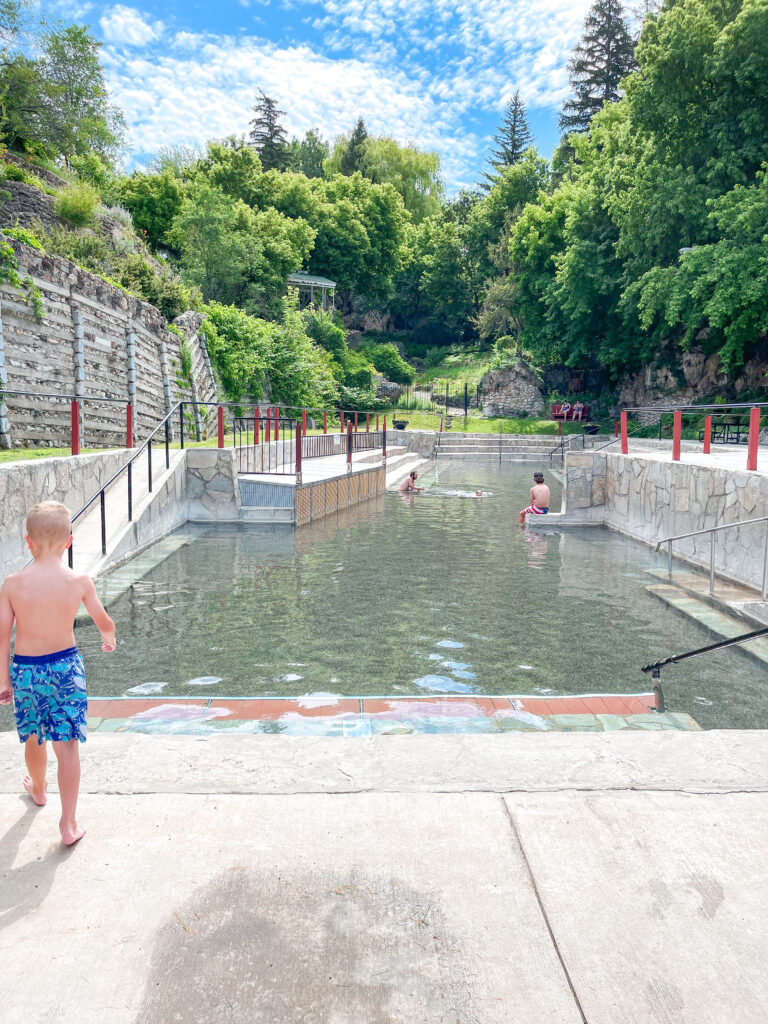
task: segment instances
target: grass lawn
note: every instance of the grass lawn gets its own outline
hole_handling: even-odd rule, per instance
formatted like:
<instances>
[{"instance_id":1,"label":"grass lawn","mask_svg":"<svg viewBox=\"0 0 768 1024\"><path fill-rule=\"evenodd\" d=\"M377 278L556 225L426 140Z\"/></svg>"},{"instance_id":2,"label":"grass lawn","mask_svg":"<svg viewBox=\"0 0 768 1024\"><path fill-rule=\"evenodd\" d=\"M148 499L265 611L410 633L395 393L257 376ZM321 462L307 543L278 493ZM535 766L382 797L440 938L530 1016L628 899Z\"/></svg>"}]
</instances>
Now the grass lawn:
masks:
<instances>
[{"instance_id":1,"label":"grass lawn","mask_svg":"<svg viewBox=\"0 0 768 1024\"><path fill-rule=\"evenodd\" d=\"M413 386L417 388L422 385L430 384L437 380L460 380L471 385L476 385L490 368L491 353L468 352L449 355L436 367L419 371Z\"/></svg>"}]
</instances>

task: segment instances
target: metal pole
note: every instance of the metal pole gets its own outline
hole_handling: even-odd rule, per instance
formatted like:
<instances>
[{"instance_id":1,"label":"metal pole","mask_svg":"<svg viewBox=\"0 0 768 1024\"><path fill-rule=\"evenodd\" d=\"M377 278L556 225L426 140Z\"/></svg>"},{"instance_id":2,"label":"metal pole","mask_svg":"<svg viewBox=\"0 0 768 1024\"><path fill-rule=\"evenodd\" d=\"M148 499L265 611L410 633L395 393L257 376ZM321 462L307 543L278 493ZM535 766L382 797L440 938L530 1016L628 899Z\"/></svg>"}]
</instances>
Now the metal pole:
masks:
<instances>
[{"instance_id":1,"label":"metal pole","mask_svg":"<svg viewBox=\"0 0 768 1024\"><path fill-rule=\"evenodd\" d=\"M297 485L301 485L302 469L302 439L303 429L301 424L297 423L296 428L295 453L295 463L296 481Z\"/></svg>"},{"instance_id":2,"label":"metal pole","mask_svg":"<svg viewBox=\"0 0 768 1024\"><path fill-rule=\"evenodd\" d=\"M758 444L760 428L760 409L754 406L750 411L748 445L747 470L752 471L757 471Z\"/></svg>"},{"instance_id":3,"label":"metal pole","mask_svg":"<svg viewBox=\"0 0 768 1024\"><path fill-rule=\"evenodd\" d=\"M148 491L151 493L153 489L152 482L152 441L150 437L147 443L148 463Z\"/></svg>"},{"instance_id":4,"label":"metal pole","mask_svg":"<svg viewBox=\"0 0 768 1024\"><path fill-rule=\"evenodd\" d=\"M370 413L366 412L366 433L368 433L370 429Z\"/></svg>"},{"instance_id":5,"label":"metal pole","mask_svg":"<svg viewBox=\"0 0 768 1024\"><path fill-rule=\"evenodd\" d=\"M302 409L302 434L306 436L307 430L307 413L306 409Z\"/></svg>"},{"instance_id":6,"label":"metal pole","mask_svg":"<svg viewBox=\"0 0 768 1024\"><path fill-rule=\"evenodd\" d=\"M622 411L620 415L621 445L621 454L628 454L628 415L626 411Z\"/></svg>"},{"instance_id":7,"label":"metal pole","mask_svg":"<svg viewBox=\"0 0 768 1024\"><path fill-rule=\"evenodd\" d=\"M344 413L343 408L340 412L340 433L343 435L345 432L344 417Z\"/></svg>"},{"instance_id":8,"label":"metal pole","mask_svg":"<svg viewBox=\"0 0 768 1024\"><path fill-rule=\"evenodd\" d=\"M449 389L448 382L446 380L445 393L445 412L447 416L448 414Z\"/></svg>"},{"instance_id":9,"label":"metal pole","mask_svg":"<svg viewBox=\"0 0 768 1024\"><path fill-rule=\"evenodd\" d=\"M387 425L387 419L386 414L383 419L383 453L382 457L384 462L386 462L387 454L386 455ZM767 540L767 552L768 550L768 538ZM767 557L768 560L768 554Z\"/></svg>"},{"instance_id":10,"label":"metal pole","mask_svg":"<svg viewBox=\"0 0 768 1024\"><path fill-rule=\"evenodd\" d=\"M350 420L347 425L347 472L352 473L352 462L353 440L352 434L353 428L352 420Z\"/></svg>"},{"instance_id":11,"label":"metal pole","mask_svg":"<svg viewBox=\"0 0 768 1024\"><path fill-rule=\"evenodd\" d=\"M766 596L768 588L768 525L767 523L766 532L766 537L764 553L763 577L762 584L762 600L766 602Z\"/></svg>"},{"instance_id":12,"label":"metal pole","mask_svg":"<svg viewBox=\"0 0 768 1024\"><path fill-rule=\"evenodd\" d=\"M170 441L170 417L166 417L165 424L165 447L166 469L169 469L170 465L169 445Z\"/></svg>"},{"instance_id":13,"label":"metal pole","mask_svg":"<svg viewBox=\"0 0 768 1024\"><path fill-rule=\"evenodd\" d=\"M76 400L72 400L71 405L71 452L72 456L80 454L80 415L79 402Z\"/></svg>"},{"instance_id":14,"label":"metal pole","mask_svg":"<svg viewBox=\"0 0 768 1024\"><path fill-rule=\"evenodd\" d=\"M710 531L710 563L709 586L709 593L712 597L714 593L714 576L715 572L714 568L715 548L715 535L714 531Z\"/></svg>"},{"instance_id":15,"label":"metal pole","mask_svg":"<svg viewBox=\"0 0 768 1024\"><path fill-rule=\"evenodd\" d=\"M128 492L128 522L132 521L133 516L132 515L133 510L132 507L132 462L129 462L127 468Z\"/></svg>"},{"instance_id":16,"label":"metal pole","mask_svg":"<svg viewBox=\"0 0 768 1024\"><path fill-rule=\"evenodd\" d=\"M218 442L218 448L220 449L224 448L224 409L222 405L219 405L217 410Z\"/></svg>"},{"instance_id":17,"label":"metal pole","mask_svg":"<svg viewBox=\"0 0 768 1024\"><path fill-rule=\"evenodd\" d=\"M106 530L105 507L105 492L103 488L100 493L101 523L102 556L105 556L107 552L106 547Z\"/></svg>"},{"instance_id":18,"label":"metal pole","mask_svg":"<svg viewBox=\"0 0 768 1024\"><path fill-rule=\"evenodd\" d=\"M274 420L274 439L277 443L279 440L279 435L280 413L279 407L275 407L274 412L275 413Z\"/></svg>"},{"instance_id":19,"label":"metal pole","mask_svg":"<svg viewBox=\"0 0 768 1024\"><path fill-rule=\"evenodd\" d=\"M709 454L711 449L711 439L712 417L710 414L705 417L703 452L705 454Z\"/></svg>"},{"instance_id":20,"label":"metal pole","mask_svg":"<svg viewBox=\"0 0 768 1024\"><path fill-rule=\"evenodd\" d=\"M376 424L375 428L377 433L379 430L379 413L376 413Z\"/></svg>"},{"instance_id":21,"label":"metal pole","mask_svg":"<svg viewBox=\"0 0 768 1024\"><path fill-rule=\"evenodd\" d=\"M126 448L133 448L133 407L129 402L126 407Z\"/></svg>"},{"instance_id":22,"label":"metal pole","mask_svg":"<svg viewBox=\"0 0 768 1024\"><path fill-rule=\"evenodd\" d=\"M654 710L659 713L665 713L666 709L663 693L661 686L660 669L657 668L652 671L653 688L655 699L655 705Z\"/></svg>"},{"instance_id":23,"label":"metal pole","mask_svg":"<svg viewBox=\"0 0 768 1024\"><path fill-rule=\"evenodd\" d=\"M672 542L669 540L668 545L667 561L668 575L668 582L672 584Z\"/></svg>"},{"instance_id":24,"label":"metal pole","mask_svg":"<svg viewBox=\"0 0 768 1024\"><path fill-rule=\"evenodd\" d=\"M464 415L466 419L468 412L469 403L468 394L468 383L465 382L464 387Z\"/></svg>"},{"instance_id":25,"label":"metal pole","mask_svg":"<svg viewBox=\"0 0 768 1024\"><path fill-rule=\"evenodd\" d=\"M180 434L180 447L183 451L184 447L184 403L182 402L179 408Z\"/></svg>"},{"instance_id":26,"label":"metal pole","mask_svg":"<svg viewBox=\"0 0 768 1024\"><path fill-rule=\"evenodd\" d=\"M328 432L327 421L327 411L323 410L323 432L325 436Z\"/></svg>"},{"instance_id":27,"label":"metal pole","mask_svg":"<svg viewBox=\"0 0 768 1024\"><path fill-rule=\"evenodd\" d=\"M357 433L358 431L358 415L357 410L354 414L354 432Z\"/></svg>"},{"instance_id":28,"label":"metal pole","mask_svg":"<svg viewBox=\"0 0 768 1024\"><path fill-rule=\"evenodd\" d=\"M679 409L673 412L673 442L672 461L680 461L681 451L681 441L682 413Z\"/></svg>"}]
</instances>

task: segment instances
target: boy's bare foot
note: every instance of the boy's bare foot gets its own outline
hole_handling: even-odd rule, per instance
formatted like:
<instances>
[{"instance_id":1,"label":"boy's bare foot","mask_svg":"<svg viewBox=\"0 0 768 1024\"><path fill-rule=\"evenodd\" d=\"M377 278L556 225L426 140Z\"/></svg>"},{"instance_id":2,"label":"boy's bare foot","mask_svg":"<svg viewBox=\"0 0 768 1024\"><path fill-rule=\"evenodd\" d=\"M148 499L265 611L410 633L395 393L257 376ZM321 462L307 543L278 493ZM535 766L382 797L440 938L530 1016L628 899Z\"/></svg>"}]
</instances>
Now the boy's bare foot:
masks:
<instances>
[{"instance_id":1,"label":"boy's bare foot","mask_svg":"<svg viewBox=\"0 0 768 1024\"><path fill-rule=\"evenodd\" d=\"M72 827L64 827L60 822L60 828L63 845L68 846L74 845L76 843L86 834L86 829L76 825L76 824Z\"/></svg>"},{"instance_id":2,"label":"boy's bare foot","mask_svg":"<svg viewBox=\"0 0 768 1024\"><path fill-rule=\"evenodd\" d=\"M23 778L23 786L25 790L31 797L38 806L44 806L47 801L46 788L47 790L47 783L44 783L42 793L36 790L31 777L28 775Z\"/></svg>"}]
</instances>

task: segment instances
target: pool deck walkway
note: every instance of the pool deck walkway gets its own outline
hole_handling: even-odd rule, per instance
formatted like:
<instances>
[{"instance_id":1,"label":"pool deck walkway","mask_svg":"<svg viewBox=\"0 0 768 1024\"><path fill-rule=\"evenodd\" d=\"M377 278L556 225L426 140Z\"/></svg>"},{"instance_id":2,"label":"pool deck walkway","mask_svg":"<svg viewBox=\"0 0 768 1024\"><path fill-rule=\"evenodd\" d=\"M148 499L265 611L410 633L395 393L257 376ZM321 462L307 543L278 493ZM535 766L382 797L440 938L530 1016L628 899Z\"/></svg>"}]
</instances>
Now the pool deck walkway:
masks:
<instances>
[{"instance_id":1,"label":"pool deck walkway","mask_svg":"<svg viewBox=\"0 0 768 1024\"><path fill-rule=\"evenodd\" d=\"M0 735L0 954L3 964L3 1019L9 1022L75 1019L82 1024L406 1024L754 1024L766 1020L768 776L764 732L621 732L476 736L393 736L356 740L262 736L94 735L84 747L80 818L89 832L77 847L65 849L57 842L58 798L40 810L19 789L23 760L15 736Z\"/></svg>"}]
</instances>

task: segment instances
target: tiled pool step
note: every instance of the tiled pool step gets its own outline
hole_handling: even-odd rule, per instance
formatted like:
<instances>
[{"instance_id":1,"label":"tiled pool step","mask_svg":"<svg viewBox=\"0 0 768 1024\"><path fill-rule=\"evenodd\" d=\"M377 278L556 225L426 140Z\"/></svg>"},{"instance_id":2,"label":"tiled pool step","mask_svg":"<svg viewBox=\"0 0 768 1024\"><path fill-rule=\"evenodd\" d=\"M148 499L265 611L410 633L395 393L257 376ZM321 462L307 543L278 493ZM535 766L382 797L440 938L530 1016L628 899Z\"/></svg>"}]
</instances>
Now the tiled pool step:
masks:
<instances>
[{"instance_id":1,"label":"tiled pool step","mask_svg":"<svg viewBox=\"0 0 768 1024\"><path fill-rule=\"evenodd\" d=\"M695 730L700 727L686 714L652 712L653 694L556 697L506 696L346 697L330 700L327 696L291 698L94 698L89 701L89 729L101 732L134 732L168 734L203 734L215 732L250 733L258 732L290 735L363 736L411 733L485 733L515 731L610 731L619 729L674 730Z\"/></svg>"}]
</instances>

